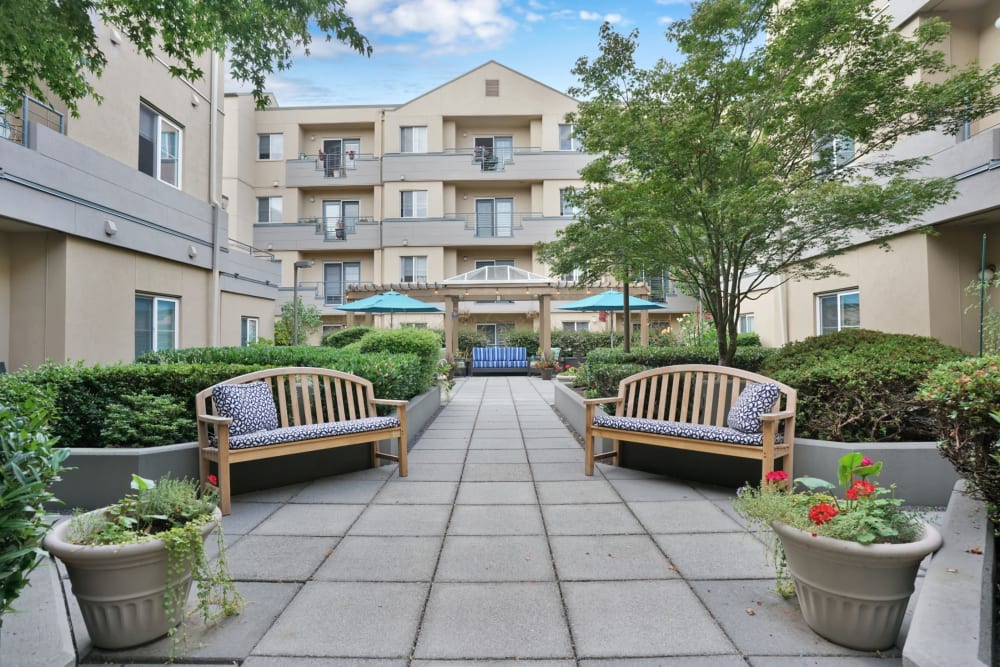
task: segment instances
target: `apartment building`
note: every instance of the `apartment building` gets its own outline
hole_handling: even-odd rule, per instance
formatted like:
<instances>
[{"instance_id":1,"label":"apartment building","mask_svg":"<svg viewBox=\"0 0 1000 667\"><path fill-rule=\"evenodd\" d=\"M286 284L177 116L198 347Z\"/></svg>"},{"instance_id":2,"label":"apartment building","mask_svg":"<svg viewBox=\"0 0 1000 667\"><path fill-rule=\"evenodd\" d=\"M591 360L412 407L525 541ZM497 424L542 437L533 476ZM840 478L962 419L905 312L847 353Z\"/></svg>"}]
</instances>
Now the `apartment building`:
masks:
<instances>
[{"instance_id":1,"label":"apartment building","mask_svg":"<svg viewBox=\"0 0 1000 667\"><path fill-rule=\"evenodd\" d=\"M553 328L603 330L611 320L596 313L559 312L558 306L585 295L572 276L552 276L536 255L535 243L554 240L556 232L576 218L565 197L569 189L582 185L578 171L590 158L581 151L564 117L577 106L573 98L492 61L401 105L281 107L275 102L258 111L249 95L227 94L223 188L241 236L252 235L253 243L282 261L279 307L297 292L304 303L319 307L326 332L363 319L336 308L354 298L386 289L409 291L442 307L445 313L393 314L393 326L475 326L499 343L506 328L539 328L541 308L549 312ZM667 302L665 310L649 315L654 326L669 326L669 318L695 309L694 301L673 292L665 276L650 276L653 298ZM442 287L465 284L450 309ZM468 273L487 267L502 268L480 272L488 282L481 285ZM363 321L389 327L389 316L369 316ZM548 299L540 302L536 285L549 284Z\"/></svg>"},{"instance_id":2,"label":"apartment building","mask_svg":"<svg viewBox=\"0 0 1000 667\"><path fill-rule=\"evenodd\" d=\"M171 78L164 60L145 60L113 27L97 25L99 43L110 63L95 86L104 103L82 100L78 117L26 97L21 108L0 110L0 361L10 370L47 361L83 360L89 363L129 361L145 350L211 345L237 345L260 336L272 336L280 265L264 253L251 252L249 234L242 238L231 227L220 190L223 124L221 58L210 54L201 59L204 80L189 82Z\"/></svg>"},{"instance_id":3,"label":"apartment building","mask_svg":"<svg viewBox=\"0 0 1000 667\"><path fill-rule=\"evenodd\" d=\"M960 196L946 204L935 208L891 239L891 252L882 251L871 239L859 238L855 245L831 261L843 274L821 280L789 282L756 301L744 303L744 319L753 321L764 344L773 346L819 334L854 327L934 337L972 353L977 352L979 332L978 293L969 293L966 288L979 280L983 237L987 236L986 261L989 276L1000 263L1000 112L978 121L966 123L957 137L931 132L903 140L894 151L903 157L927 155L931 158L919 175L955 178ZM976 60L984 68L1000 63L1000 0L892 0L886 4L897 29L905 33L934 15L952 24L950 38L941 46L951 64L960 68ZM996 309L999 295L991 294Z\"/></svg>"}]
</instances>

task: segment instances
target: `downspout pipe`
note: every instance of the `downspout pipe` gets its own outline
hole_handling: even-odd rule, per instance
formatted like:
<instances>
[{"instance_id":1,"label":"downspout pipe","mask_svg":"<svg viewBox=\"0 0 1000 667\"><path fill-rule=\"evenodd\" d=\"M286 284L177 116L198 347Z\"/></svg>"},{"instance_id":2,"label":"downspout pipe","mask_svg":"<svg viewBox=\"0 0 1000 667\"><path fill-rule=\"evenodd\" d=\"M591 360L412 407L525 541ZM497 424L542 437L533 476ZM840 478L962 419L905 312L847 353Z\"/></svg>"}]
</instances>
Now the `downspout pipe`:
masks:
<instances>
[{"instance_id":1,"label":"downspout pipe","mask_svg":"<svg viewBox=\"0 0 1000 667\"><path fill-rule=\"evenodd\" d=\"M211 52L210 84L209 149L209 198L212 208L212 246L210 311L207 319L209 323L209 346L218 347L220 337L220 307L221 303L220 286L220 253L221 205L219 199L219 188L217 172L218 162L218 120L218 80L219 58L215 52Z\"/></svg>"}]
</instances>

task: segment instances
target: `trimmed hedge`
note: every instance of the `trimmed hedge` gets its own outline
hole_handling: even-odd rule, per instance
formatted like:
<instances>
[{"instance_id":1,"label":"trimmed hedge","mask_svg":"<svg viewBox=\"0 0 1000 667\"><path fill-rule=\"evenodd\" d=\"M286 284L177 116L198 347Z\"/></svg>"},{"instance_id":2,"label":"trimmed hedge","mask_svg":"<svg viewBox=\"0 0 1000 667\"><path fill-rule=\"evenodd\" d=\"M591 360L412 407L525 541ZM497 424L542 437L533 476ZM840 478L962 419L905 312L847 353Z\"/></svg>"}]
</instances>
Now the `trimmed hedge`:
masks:
<instances>
[{"instance_id":1,"label":"trimmed hedge","mask_svg":"<svg viewBox=\"0 0 1000 667\"><path fill-rule=\"evenodd\" d=\"M828 334L789 344L766 359L761 372L796 389L798 393L796 434L802 437L849 442L923 440L937 439L925 405L916 399L915 393L930 371L941 363L964 358L963 352L932 338L857 329Z\"/></svg>"},{"instance_id":2,"label":"trimmed hedge","mask_svg":"<svg viewBox=\"0 0 1000 667\"><path fill-rule=\"evenodd\" d=\"M433 384L440 357L441 340L438 334L432 331L412 328L404 329L378 329L368 332L360 341L360 351L364 354L382 353L403 354L414 354L420 361L421 373L418 382L428 388Z\"/></svg>"},{"instance_id":3,"label":"trimmed hedge","mask_svg":"<svg viewBox=\"0 0 1000 667\"><path fill-rule=\"evenodd\" d=\"M598 364L636 364L646 368L654 368L682 364L707 364L714 365L718 363L718 350L713 347L694 347L688 346L666 347L641 347L634 347L627 354L622 348L602 348L591 351L587 357L587 365ZM734 360L733 367L754 372L760 372L765 360L774 354L773 350L760 347L738 347Z\"/></svg>"},{"instance_id":4,"label":"trimmed hedge","mask_svg":"<svg viewBox=\"0 0 1000 667\"><path fill-rule=\"evenodd\" d=\"M334 331L322 338L321 344L328 347L341 348L351 343L359 341L374 328L363 326L355 326Z\"/></svg>"}]
</instances>

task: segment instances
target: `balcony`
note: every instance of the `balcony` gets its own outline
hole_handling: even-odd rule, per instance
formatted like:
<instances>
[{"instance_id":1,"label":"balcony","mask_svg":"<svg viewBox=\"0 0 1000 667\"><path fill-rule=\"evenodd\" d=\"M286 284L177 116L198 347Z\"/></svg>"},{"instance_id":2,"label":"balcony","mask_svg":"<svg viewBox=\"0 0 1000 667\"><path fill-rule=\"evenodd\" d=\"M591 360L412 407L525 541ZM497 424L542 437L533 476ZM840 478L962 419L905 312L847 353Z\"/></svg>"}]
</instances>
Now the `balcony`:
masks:
<instances>
[{"instance_id":1,"label":"balcony","mask_svg":"<svg viewBox=\"0 0 1000 667\"><path fill-rule=\"evenodd\" d=\"M381 179L379 159L369 154L355 154L348 152L340 154L310 155L300 154L299 159L286 160L285 181L288 187L304 187L373 186L381 183Z\"/></svg>"},{"instance_id":2,"label":"balcony","mask_svg":"<svg viewBox=\"0 0 1000 667\"><path fill-rule=\"evenodd\" d=\"M374 250L380 247L379 223L368 216L351 220L341 218L324 220L320 218L305 218L293 223L260 223L254 225L254 242L256 246L269 248L273 250Z\"/></svg>"},{"instance_id":3,"label":"balcony","mask_svg":"<svg viewBox=\"0 0 1000 667\"><path fill-rule=\"evenodd\" d=\"M404 241L416 245L449 247L462 246L520 246L555 240L555 231L564 227L573 219L564 217L545 217L535 212L513 212L506 221L501 216L495 216L489 220L481 220L477 225L477 215L473 213L451 213L439 218L396 218L383 220L383 244L387 247L404 245Z\"/></svg>"},{"instance_id":4,"label":"balcony","mask_svg":"<svg viewBox=\"0 0 1000 667\"><path fill-rule=\"evenodd\" d=\"M592 156L584 153L569 151L545 151L529 148L515 148L508 154L477 152L472 149L465 149L433 153L392 153L383 156L383 180L387 182L405 180L474 181L514 180L577 179L581 168L591 161Z\"/></svg>"},{"instance_id":5,"label":"balcony","mask_svg":"<svg viewBox=\"0 0 1000 667\"><path fill-rule=\"evenodd\" d=\"M5 139L29 147L30 130L32 125L41 125L61 134L65 134L65 118L63 114L52 107L28 96L23 96L20 110L6 110L0 107L0 139Z\"/></svg>"}]
</instances>

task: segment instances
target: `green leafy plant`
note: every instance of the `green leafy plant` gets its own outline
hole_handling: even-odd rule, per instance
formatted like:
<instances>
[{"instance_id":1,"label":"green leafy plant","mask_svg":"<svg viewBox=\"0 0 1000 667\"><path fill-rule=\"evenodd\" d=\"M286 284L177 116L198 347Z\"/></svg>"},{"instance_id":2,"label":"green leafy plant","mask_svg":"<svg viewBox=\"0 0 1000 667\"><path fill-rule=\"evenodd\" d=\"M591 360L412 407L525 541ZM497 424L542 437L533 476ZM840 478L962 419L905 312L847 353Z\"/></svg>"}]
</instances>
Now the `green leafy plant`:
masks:
<instances>
[{"instance_id":1,"label":"green leafy plant","mask_svg":"<svg viewBox=\"0 0 1000 667\"><path fill-rule=\"evenodd\" d=\"M337 348L341 348L351 343L357 342L374 328L363 326L355 326L334 331L322 338L322 345Z\"/></svg>"},{"instance_id":2,"label":"green leafy plant","mask_svg":"<svg viewBox=\"0 0 1000 667\"><path fill-rule=\"evenodd\" d=\"M155 395L144 391L137 394L126 394L121 396L119 402L108 405L105 425L101 432L102 445L109 447L150 447L191 441L197 438L196 426L192 419L187 402L168 395Z\"/></svg>"},{"instance_id":3,"label":"green leafy plant","mask_svg":"<svg viewBox=\"0 0 1000 667\"><path fill-rule=\"evenodd\" d=\"M51 484L58 481L68 449L55 447L56 441L50 434L48 426L48 412L34 400L30 398L14 406L0 405L0 512L0 625L4 614L13 610L13 604L28 583L28 576L39 562L40 544L49 526L43 504L54 499L49 489Z\"/></svg>"},{"instance_id":4,"label":"green leafy plant","mask_svg":"<svg viewBox=\"0 0 1000 667\"><path fill-rule=\"evenodd\" d=\"M837 479L844 497L837 497L834 484L815 477L798 477L791 486L786 472L780 471L769 472L759 486L745 486L739 490L733 504L735 511L752 525L768 529L772 523L781 523L813 534L862 544L911 542L920 537L922 530L918 514L904 509L902 499L895 497L893 484L887 489L868 479L879 476L883 466L882 462L874 462L858 451L844 455L838 462ZM769 529L760 532L769 542L769 551L777 571L779 593L790 595L792 585L788 578L780 543Z\"/></svg>"},{"instance_id":5,"label":"green leafy plant","mask_svg":"<svg viewBox=\"0 0 1000 667\"><path fill-rule=\"evenodd\" d=\"M298 300L298 344L303 345L305 340L310 336L320 330L322 323L322 316L319 308L312 304L304 304L300 296ZM281 317L275 322L274 337L275 345L284 346L293 345L294 331L294 325L296 317L294 302L285 302L281 307Z\"/></svg>"},{"instance_id":6,"label":"green leafy plant","mask_svg":"<svg viewBox=\"0 0 1000 667\"><path fill-rule=\"evenodd\" d=\"M167 551L167 581L178 581L189 570L197 587L197 611L207 625L222 617L237 614L242 609L243 601L232 580L225 557L225 547L221 524L216 527L218 554L212 563L205 553L202 525L212 521L218 498L214 486L204 490L196 480L179 480L165 477L156 482L132 474L132 488L136 490L105 510L76 515L72 518L67 534L68 542L83 545L123 545L162 539ZM175 651L184 637L176 633L185 611L184 585L168 585L164 597L165 613L171 628L169 634L175 637Z\"/></svg>"}]
</instances>

